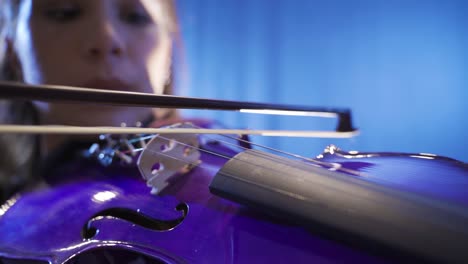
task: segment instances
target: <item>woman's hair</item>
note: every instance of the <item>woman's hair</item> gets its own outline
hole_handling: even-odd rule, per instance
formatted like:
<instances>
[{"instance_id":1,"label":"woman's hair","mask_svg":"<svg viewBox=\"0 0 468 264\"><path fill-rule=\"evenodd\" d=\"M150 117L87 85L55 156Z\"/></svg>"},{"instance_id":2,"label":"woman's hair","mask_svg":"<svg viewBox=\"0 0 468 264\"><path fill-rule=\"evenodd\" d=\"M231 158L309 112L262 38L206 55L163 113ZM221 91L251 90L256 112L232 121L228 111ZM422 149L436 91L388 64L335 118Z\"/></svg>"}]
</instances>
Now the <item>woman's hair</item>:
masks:
<instances>
[{"instance_id":1,"label":"woman's hair","mask_svg":"<svg viewBox=\"0 0 468 264\"><path fill-rule=\"evenodd\" d=\"M29 135L0 134L0 148L2 152L2 157L0 160L0 203L23 185L30 181L33 176L33 171L37 166L40 159L38 149L38 137ZM0 81L21 81L18 70L14 68L14 62L6 40L13 41L15 38L19 8L22 0L0 0ZM12 101L0 100L0 124L37 124L37 119L35 110L30 102L20 101ZM166 31L171 35L173 42L178 40L178 26L175 8L173 0L161 0L164 15L159 22ZM166 119L177 118L178 112L172 109L160 109L156 118L161 119ZM167 81L164 90L164 94L173 94L172 79L172 73L169 81Z\"/></svg>"},{"instance_id":2,"label":"woman's hair","mask_svg":"<svg viewBox=\"0 0 468 264\"><path fill-rule=\"evenodd\" d=\"M17 15L19 11L19 6L20 0L0 0L0 80L19 81L18 76L14 76L14 70L10 61L9 61L7 48L6 39L14 39L16 30Z\"/></svg>"},{"instance_id":3,"label":"woman's hair","mask_svg":"<svg viewBox=\"0 0 468 264\"><path fill-rule=\"evenodd\" d=\"M27 135L4 134L0 136L0 149L2 149L3 154L0 160L0 202L6 199L12 194L24 185L30 178L34 164L34 154L37 150L36 137ZM0 0L0 81L20 81L16 75L9 58L6 41L7 38L12 38L16 27L16 15L18 11L20 0ZM0 123L7 124L28 124L35 123L35 113L33 107L29 102L21 101L12 101L0 100Z\"/></svg>"}]
</instances>

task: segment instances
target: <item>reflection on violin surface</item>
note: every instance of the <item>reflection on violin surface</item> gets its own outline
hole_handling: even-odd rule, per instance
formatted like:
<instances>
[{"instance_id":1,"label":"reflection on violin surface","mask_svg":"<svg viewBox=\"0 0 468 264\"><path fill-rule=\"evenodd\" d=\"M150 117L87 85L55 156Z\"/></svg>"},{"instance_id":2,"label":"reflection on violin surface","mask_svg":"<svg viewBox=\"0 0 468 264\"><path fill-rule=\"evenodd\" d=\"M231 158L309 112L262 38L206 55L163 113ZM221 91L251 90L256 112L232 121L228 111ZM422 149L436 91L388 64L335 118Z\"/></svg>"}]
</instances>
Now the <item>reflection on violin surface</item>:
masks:
<instances>
[{"instance_id":1,"label":"reflection on violin surface","mask_svg":"<svg viewBox=\"0 0 468 264\"><path fill-rule=\"evenodd\" d=\"M330 117L339 119L336 131L321 133L305 132L300 135L351 136L356 135L349 110L213 100L169 96L172 92L171 56L177 26L173 1L82 0L78 1L23 0L0 2L1 34L1 69L0 98L13 100L2 103L3 111L0 142L3 152L0 181L9 197L0 208L0 263L174 263L357 262L383 263L394 261L464 262L468 257L466 247L468 236L468 169L465 163L442 157L423 154L369 153L345 152L332 145L315 159L300 156L250 142L247 135L256 131L219 130L216 123L204 120L183 120L177 111L180 107ZM106 131L96 143L97 135ZM289 136L300 133L286 131ZM123 123L131 127L119 128Z\"/></svg>"},{"instance_id":2,"label":"reflection on violin surface","mask_svg":"<svg viewBox=\"0 0 468 264\"><path fill-rule=\"evenodd\" d=\"M291 260L302 263L312 261L333 261L385 262L386 258L459 262L465 258L465 251L468 196L465 191L467 180L467 165L447 158L432 156L431 160L422 158L425 154L369 153L346 153L331 145L318 159L282 157L239 145L244 140L225 136L175 134L177 135L143 136L127 140L108 141L99 147L91 147L93 155L85 155L78 160L64 161L61 168L54 168L44 176L51 186L46 189L23 193L7 202L2 208L0 248L5 259L28 259L78 263L92 260L113 263L111 259L139 259L149 263L212 262L235 263ZM134 157L130 165L118 152ZM100 162L105 155L112 157L113 162ZM138 156L138 170L134 165ZM139 177L139 170L147 182ZM65 179L63 173L70 176Z\"/></svg>"}]
</instances>

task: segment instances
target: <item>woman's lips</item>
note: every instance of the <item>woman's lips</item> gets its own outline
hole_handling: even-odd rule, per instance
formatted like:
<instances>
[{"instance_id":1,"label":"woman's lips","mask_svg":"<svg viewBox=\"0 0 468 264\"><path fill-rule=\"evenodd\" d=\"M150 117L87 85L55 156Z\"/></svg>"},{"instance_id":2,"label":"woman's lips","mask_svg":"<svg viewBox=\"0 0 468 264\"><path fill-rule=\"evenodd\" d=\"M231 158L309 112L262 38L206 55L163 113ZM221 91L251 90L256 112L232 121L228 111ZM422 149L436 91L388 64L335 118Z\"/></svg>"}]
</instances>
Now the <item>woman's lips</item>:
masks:
<instances>
[{"instance_id":1,"label":"woman's lips","mask_svg":"<svg viewBox=\"0 0 468 264\"><path fill-rule=\"evenodd\" d=\"M117 79L106 79L108 80L102 79L96 79L85 82L81 85L82 87L100 89L108 90L125 91L133 91L136 89L130 85L129 84Z\"/></svg>"}]
</instances>

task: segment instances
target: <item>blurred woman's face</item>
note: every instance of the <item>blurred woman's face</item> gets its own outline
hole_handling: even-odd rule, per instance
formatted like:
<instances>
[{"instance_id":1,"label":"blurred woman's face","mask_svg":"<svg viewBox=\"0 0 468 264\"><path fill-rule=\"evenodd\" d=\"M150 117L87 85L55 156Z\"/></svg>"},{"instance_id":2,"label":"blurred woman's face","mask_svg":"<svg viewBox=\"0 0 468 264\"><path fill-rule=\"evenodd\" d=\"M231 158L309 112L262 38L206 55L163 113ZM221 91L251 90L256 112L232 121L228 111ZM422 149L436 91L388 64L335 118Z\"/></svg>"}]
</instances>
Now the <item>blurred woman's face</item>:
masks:
<instances>
[{"instance_id":1,"label":"blurred woman's face","mask_svg":"<svg viewBox=\"0 0 468 264\"><path fill-rule=\"evenodd\" d=\"M160 0L23 0L20 5L15 38L12 42L24 82L32 84L52 84L161 94L169 77L171 46L171 39L167 29L162 26L164 12ZM68 106L52 104L39 104L40 108L52 115L51 120L55 120L53 116L60 117L60 111L83 111L83 115L92 110L98 119L99 113L105 118L116 119L116 122L130 122L142 120L149 110L132 110L112 107L97 109L91 107ZM103 120L90 121L91 125ZM121 115L116 117L111 114Z\"/></svg>"}]
</instances>

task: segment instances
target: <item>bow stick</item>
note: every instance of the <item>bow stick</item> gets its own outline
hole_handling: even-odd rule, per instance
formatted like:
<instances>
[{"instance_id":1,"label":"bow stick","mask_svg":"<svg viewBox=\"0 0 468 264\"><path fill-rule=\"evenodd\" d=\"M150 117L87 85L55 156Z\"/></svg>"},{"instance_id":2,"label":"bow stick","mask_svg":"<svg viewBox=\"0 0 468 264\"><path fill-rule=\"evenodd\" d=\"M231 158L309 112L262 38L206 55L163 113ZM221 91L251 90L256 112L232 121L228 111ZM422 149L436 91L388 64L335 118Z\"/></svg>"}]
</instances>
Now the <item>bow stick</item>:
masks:
<instances>
[{"instance_id":1,"label":"bow stick","mask_svg":"<svg viewBox=\"0 0 468 264\"><path fill-rule=\"evenodd\" d=\"M223 134L244 134L270 136L323 137L345 138L355 136L359 131L353 128L350 109L318 108L311 107L235 101L195 98L167 95L160 95L143 93L119 91L49 85L34 85L12 82L0 81L0 98L47 101L56 101L72 103L96 103L125 106L164 108L195 109L237 111L247 113L302 116L311 117L337 118L338 122L336 131L313 131L273 130L207 129L147 128L85 127L67 126L48 126L40 125L36 126L24 125L0 125L0 133L36 133L83 134L94 134L111 133L118 134L141 133L200 133Z\"/></svg>"}]
</instances>

